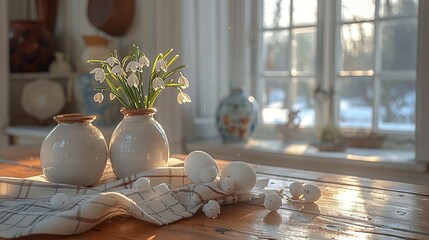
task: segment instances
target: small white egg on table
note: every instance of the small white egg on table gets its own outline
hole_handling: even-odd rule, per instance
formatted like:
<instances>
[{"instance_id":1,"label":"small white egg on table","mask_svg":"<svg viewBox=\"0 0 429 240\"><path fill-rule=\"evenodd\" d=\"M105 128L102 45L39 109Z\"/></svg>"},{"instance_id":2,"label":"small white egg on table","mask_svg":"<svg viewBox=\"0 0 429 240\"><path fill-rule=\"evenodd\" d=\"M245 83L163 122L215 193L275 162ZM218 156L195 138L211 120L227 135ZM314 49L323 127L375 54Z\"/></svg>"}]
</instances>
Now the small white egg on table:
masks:
<instances>
[{"instance_id":1,"label":"small white egg on table","mask_svg":"<svg viewBox=\"0 0 429 240\"><path fill-rule=\"evenodd\" d=\"M303 184L302 188L302 192L304 200L307 202L315 202L320 199L321 195L321 191L320 188L315 185L311 184Z\"/></svg>"},{"instance_id":2,"label":"small white egg on table","mask_svg":"<svg viewBox=\"0 0 429 240\"><path fill-rule=\"evenodd\" d=\"M185 173L190 180L194 183L206 183L212 181L217 177L219 170L218 166L216 162L208 153L201 151L194 151L189 153L185 159L184 164L184 169Z\"/></svg>"},{"instance_id":3,"label":"small white egg on table","mask_svg":"<svg viewBox=\"0 0 429 240\"><path fill-rule=\"evenodd\" d=\"M206 183L211 182L215 180L218 174L218 169L215 167L217 166L205 166L207 167L203 167L199 173L199 178L202 183Z\"/></svg>"},{"instance_id":4,"label":"small white egg on table","mask_svg":"<svg viewBox=\"0 0 429 240\"><path fill-rule=\"evenodd\" d=\"M276 211L280 208L282 204L282 200L280 196L276 193L270 193L265 196L264 203L264 207L269 210L272 211Z\"/></svg>"},{"instance_id":5,"label":"small white egg on table","mask_svg":"<svg viewBox=\"0 0 429 240\"><path fill-rule=\"evenodd\" d=\"M234 182L231 178L225 177L221 177L218 183L219 189L228 194L233 192L235 187Z\"/></svg>"},{"instance_id":6,"label":"small white egg on table","mask_svg":"<svg viewBox=\"0 0 429 240\"><path fill-rule=\"evenodd\" d=\"M58 193L53 196L52 197L50 201L51 206L55 209L61 209L65 208L68 204L69 203L69 199L67 195L63 193Z\"/></svg>"},{"instance_id":7,"label":"small white egg on table","mask_svg":"<svg viewBox=\"0 0 429 240\"><path fill-rule=\"evenodd\" d=\"M217 217L220 212L220 206L218 202L213 200L209 200L206 204L203 205L202 211L203 211L207 218L211 218L213 219Z\"/></svg>"},{"instance_id":8,"label":"small white egg on table","mask_svg":"<svg viewBox=\"0 0 429 240\"><path fill-rule=\"evenodd\" d=\"M256 177L256 173L254 169L248 164L244 162L236 161L235 162L231 162L226 165L222 171L221 176L223 178L231 178L233 181L235 186L235 190L233 190L237 192L242 191L249 191L255 186L257 178Z\"/></svg>"},{"instance_id":9,"label":"small white egg on table","mask_svg":"<svg viewBox=\"0 0 429 240\"><path fill-rule=\"evenodd\" d=\"M134 183L134 189L140 191L146 191L150 189L150 179L143 177L139 177Z\"/></svg>"},{"instance_id":10,"label":"small white egg on table","mask_svg":"<svg viewBox=\"0 0 429 240\"><path fill-rule=\"evenodd\" d=\"M298 197L302 195L302 185L304 185L300 182L295 181L293 182L289 185L289 191L293 197Z\"/></svg>"}]
</instances>

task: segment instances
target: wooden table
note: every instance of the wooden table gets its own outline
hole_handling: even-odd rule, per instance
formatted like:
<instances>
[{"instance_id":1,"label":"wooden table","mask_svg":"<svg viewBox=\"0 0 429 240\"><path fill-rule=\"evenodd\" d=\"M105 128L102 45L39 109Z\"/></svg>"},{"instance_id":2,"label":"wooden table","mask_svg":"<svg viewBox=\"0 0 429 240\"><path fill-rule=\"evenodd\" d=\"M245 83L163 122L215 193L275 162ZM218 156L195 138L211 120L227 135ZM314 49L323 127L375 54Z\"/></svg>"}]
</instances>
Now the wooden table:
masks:
<instances>
[{"instance_id":1,"label":"wooden table","mask_svg":"<svg viewBox=\"0 0 429 240\"><path fill-rule=\"evenodd\" d=\"M286 190L290 182L297 180L318 185L322 191L322 198L315 203L297 203L284 201L281 209L276 212L270 212L262 206L260 201L256 201L222 206L220 215L215 219L208 219L200 211L192 217L161 227L140 221L130 217L125 219L112 219L101 224L89 231L79 235L71 236L30 236L22 239L174 239L296 239L304 238L321 239L429 239L429 187L348 176L337 175L258 165L254 165L259 177L270 177L269 186L275 188L282 188ZM11 147L0 150L0 170L2 176L28 177L41 173L38 147ZM227 161L218 161L221 168Z\"/></svg>"}]
</instances>

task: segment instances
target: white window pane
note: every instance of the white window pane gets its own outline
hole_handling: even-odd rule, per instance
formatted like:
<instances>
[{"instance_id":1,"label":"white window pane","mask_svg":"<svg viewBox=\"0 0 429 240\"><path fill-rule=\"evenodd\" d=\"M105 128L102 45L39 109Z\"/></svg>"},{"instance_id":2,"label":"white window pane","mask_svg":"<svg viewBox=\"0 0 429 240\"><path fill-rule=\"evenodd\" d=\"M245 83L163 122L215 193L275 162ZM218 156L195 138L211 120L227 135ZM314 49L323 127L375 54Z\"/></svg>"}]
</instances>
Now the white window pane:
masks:
<instances>
[{"instance_id":1,"label":"white window pane","mask_svg":"<svg viewBox=\"0 0 429 240\"><path fill-rule=\"evenodd\" d=\"M289 93L292 104L291 110L295 111L299 110L298 116L300 123L300 127L315 127L315 110L313 104L313 100L315 85L315 78L293 78L289 89Z\"/></svg>"},{"instance_id":2,"label":"white window pane","mask_svg":"<svg viewBox=\"0 0 429 240\"><path fill-rule=\"evenodd\" d=\"M317 23L317 0L294 0L293 3L292 20L294 25L315 24Z\"/></svg>"},{"instance_id":3,"label":"white window pane","mask_svg":"<svg viewBox=\"0 0 429 240\"><path fill-rule=\"evenodd\" d=\"M293 30L292 35L292 75L309 74L315 74L316 45L316 28L301 28Z\"/></svg>"},{"instance_id":4,"label":"white window pane","mask_svg":"<svg viewBox=\"0 0 429 240\"><path fill-rule=\"evenodd\" d=\"M277 78L260 79L265 82L263 99L262 116L263 122L267 124L282 124L286 122L287 110L286 105L287 107L287 98L288 100L287 90L289 85L287 79L281 78L283 79Z\"/></svg>"},{"instance_id":5,"label":"white window pane","mask_svg":"<svg viewBox=\"0 0 429 240\"><path fill-rule=\"evenodd\" d=\"M342 26L341 31L341 49L339 57L340 57L340 71L362 71L373 70L373 57L374 41L373 43L374 35L374 25L371 23L361 23L357 24L346 24Z\"/></svg>"},{"instance_id":6,"label":"white window pane","mask_svg":"<svg viewBox=\"0 0 429 240\"><path fill-rule=\"evenodd\" d=\"M272 28L285 27L289 26L290 22L289 20L290 18L290 0L264 0L263 9L263 24L264 28Z\"/></svg>"},{"instance_id":7,"label":"white window pane","mask_svg":"<svg viewBox=\"0 0 429 240\"><path fill-rule=\"evenodd\" d=\"M263 39L263 49L264 67L265 71L290 71L290 38L289 31L285 30L279 31L268 31L264 32Z\"/></svg>"},{"instance_id":8,"label":"white window pane","mask_svg":"<svg viewBox=\"0 0 429 240\"><path fill-rule=\"evenodd\" d=\"M417 16L418 2L418 0L380 0L380 16L383 17L404 16Z\"/></svg>"},{"instance_id":9,"label":"white window pane","mask_svg":"<svg viewBox=\"0 0 429 240\"><path fill-rule=\"evenodd\" d=\"M374 19L375 7L375 0L342 0L341 3L341 16L343 21L356 21L369 20Z\"/></svg>"},{"instance_id":10,"label":"white window pane","mask_svg":"<svg viewBox=\"0 0 429 240\"><path fill-rule=\"evenodd\" d=\"M400 81L389 79L382 79L381 84L381 99L380 101L381 105L380 109L379 126L381 130L406 131L414 131L415 127L415 115L416 93L415 81Z\"/></svg>"},{"instance_id":11,"label":"white window pane","mask_svg":"<svg viewBox=\"0 0 429 240\"><path fill-rule=\"evenodd\" d=\"M381 33L381 53L382 55L381 70L416 70L417 55L417 21L413 20L409 21L397 21L388 21L380 23Z\"/></svg>"},{"instance_id":12,"label":"white window pane","mask_svg":"<svg viewBox=\"0 0 429 240\"><path fill-rule=\"evenodd\" d=\"M348 78L339 78L339 88L338 92L339 98L339 123L340 127L353 128L371 128L372 124L373 106L372 108L373 100L373 78L365 77L352 77Z\"/></svg>"}]
</instances>

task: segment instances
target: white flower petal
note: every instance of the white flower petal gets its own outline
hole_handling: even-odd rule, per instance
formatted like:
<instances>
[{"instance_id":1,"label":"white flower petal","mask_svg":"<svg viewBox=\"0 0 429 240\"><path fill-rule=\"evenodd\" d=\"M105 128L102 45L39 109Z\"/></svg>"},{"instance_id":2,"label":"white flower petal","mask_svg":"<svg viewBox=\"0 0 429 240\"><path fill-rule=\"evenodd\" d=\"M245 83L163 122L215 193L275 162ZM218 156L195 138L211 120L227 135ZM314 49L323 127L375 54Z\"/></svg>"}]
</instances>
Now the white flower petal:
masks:
<instances>
[{"instance_id":1,"label":"white flower petal","mask_svg":"<svg viewBox=\"0 0 429 240\"><path fill-rule=\"evenodd\" d=\"M113 57L109 57L106 61L112 68L116 62L116 64L120 64L120 62L117 58Z\"/></svg>"},{"instance_id":2,"label":"white flower petal","mask_svg":"<svg viewBox=\"0 0 429 240\"><path fill-rule=\"evenodd\" d=\"M149 67L150 63L149 59L143 54L143 56L139 58L139 63L141 67L142 69L143 67L144 66Z\"/></svg>"},{"instance_id":3,"label":"white flower petal","mask_svg":"<svg viewBox=\"0 0 429 240\"><path fill-rule=\"evenodd\" d=\"M187 102L191 102L191 100L190 96L183 92L179 92L178 97L177 95L177 100L179 104L182 104Z\"/></svg>"},{"instance_id":4,"label":"white flower petal","mask_svg":"<svg viewBox=\"0 0 429 240\"><path fill-rule=\"evenodd\" d=\"M162 78L160 77L156 77L153 81L152 85L155 91L159 89L163 89L165 88L165 84Z\"/></svg>"},{"instance_id":5,"label":"white flower petal","mask_svg":"<svg viewBox=\"0 0 429 240\"><path fill-rule=\"evenodd\" d=\"M157 62L155 68L156 66L156 70L157 72L161 70L165 72L167 72L167 63L164 61L166 60L160 59Z\"/></svg>"},{"instance_id":6,"label":"white flower petal","mask_svg":"<svg viewBox=\"0 0 429 240\"><path fill-rule=\"evenodd\" d=\"M127 81L127 83L131 88L132 86L137 87L139 83L139 79L137 77L134 73L132 73L128 76Z\"/></svg>"},{"instance_id":7,"label":"white flower petal","mask_svg":"<svg viewBox=\"0 0 429 240\"><path fill-rule=\"evenodd\" d=\"M113 67L111 71L112 71L112 73L118 76L126 75L125 74L123 70L120 65L117 65Z\"/></svg>"},{"instance_id":8,"label":"white flower petal","mask_svg":"<svg viewBox=\"0 0 429 240\"><path fill-rule=\"evenodd\" d=\"M101 68L97 68L93 69L90 73L93 74L95 74L94 76L95 80L101 82L99 83L103 83L105 79L105 73L103 69Z\"/></svg>"},{"instance_id":9,"label":"white flower petal","mask_svg":"<svg viewBox=\"0 0 429 240\"><path fill-rule=\"evenodd\" d=\"M97 103L101 103L103 101L104 97L102 93L100 92L99 92L95 94L93 98L93 100Z\"/></svg>"},{"instance_id":10,"label":"white flower petal","mask_svg":"<svg viewBox=\"0 0 429 240\"><path fill-rule=\"evenodd\" d=\"M117 97L112 93L109 94L109 99L112 100L113 100Z\"/></svg>"},{"instance_id":11,"label":"white flower petal","mask_svg":"<svg viewBox=\"0 0 429 240\"><path fill-rule=\"evenodd\" d=\"M189 82L187 78L183 76L183 75L180 71L180 76L178 80L178 83L181 84L181 88L184 89L185 89L189 87Z\"/></svg>"},{"instance_id":12,"label":"white flower petal","mask_svg":"<svg viewBox=\"0 0 429 240\"><path fill-rule=\"evenodd\" d=\"M91 69L90 74L94 74L101 68L96 68L92 70Z\"/></svg>"},{"instance_id":13,"label":"white flower petal","mask_svg":"<svg viewBox=\"0 0 429 240\"><path fill-rule=\"evenodd\" d=\"M141 67L139 63L135 61L131 61L127 64L126 68L126 72L132 71L133 73L139 70L140 70Z\"/></svg>"}]
</instances>

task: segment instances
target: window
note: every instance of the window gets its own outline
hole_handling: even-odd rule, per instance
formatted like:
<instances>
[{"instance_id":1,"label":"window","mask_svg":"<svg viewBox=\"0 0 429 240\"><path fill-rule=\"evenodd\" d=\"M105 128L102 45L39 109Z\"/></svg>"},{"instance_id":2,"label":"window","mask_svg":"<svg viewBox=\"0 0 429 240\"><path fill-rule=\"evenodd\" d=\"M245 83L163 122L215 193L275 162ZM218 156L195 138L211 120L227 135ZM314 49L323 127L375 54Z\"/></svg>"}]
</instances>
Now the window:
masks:
<instances>
[{"instance_id":1,"label":"window","mask_svg":"<svg viewBox=\"0 0 429 240\"><path fill-rule=\"evenodd\" d=\"M261 31L262 43L261 79L264 91L262 94L263 100L262 118L264 123L269 124L279 124L287 121L287 115L290 110L300 110L301 122L301 126L314 126L314 118L315 112L311 100L316 83L316 60L317 6L317 0L301 1L293 1L278 0L274 1L264 1L263 6L263 23Z\"/></svg>"},{"instance_id":2,"label":"window","mask_svg":"<svg viewBox=\"0 0 429 240\"><path fill-rule=\"evenodd\" d=\"M363 129L396 137L401 136L410 138L414 137L415 125L417 46L417 26L418 0L357 0L328 1L306 0L265 0L257 6L261 17L257 33L260 58L256 63L258 67L257 80L257 95L261 104L263 124L268 127L287 123L289 112L298 111L300 129L314 131L321 126L334 123L344 131L356 132Z\"/></svg>"}]
</instances>

